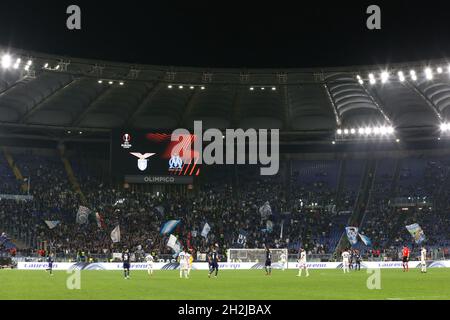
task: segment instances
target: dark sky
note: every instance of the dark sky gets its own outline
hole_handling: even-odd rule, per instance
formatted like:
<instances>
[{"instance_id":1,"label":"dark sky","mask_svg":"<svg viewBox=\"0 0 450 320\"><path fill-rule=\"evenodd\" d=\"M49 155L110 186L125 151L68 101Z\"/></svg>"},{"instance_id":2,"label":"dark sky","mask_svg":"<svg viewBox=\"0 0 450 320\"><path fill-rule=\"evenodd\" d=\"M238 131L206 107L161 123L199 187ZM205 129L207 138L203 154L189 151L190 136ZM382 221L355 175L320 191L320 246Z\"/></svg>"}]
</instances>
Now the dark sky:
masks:
<instances>
[{"instance_id":1,"label":"dark sky","mask_svg":"<svg viewBox=\"0 0 450 320\"><path fill-rule=\"evenodd\" d=\"M65 55L135 63L213 67L296 67L339 66L365 64L375 64L450 57L450 4L446 1L429 0L420 2L397 0L384 1L346 0L322 1L318 0L274 1L250 1L194 0L181 2L148 0L109 1L99 0L83 1L71 0L41 1L37 0L17 1L2 1L0 13L0 45ZM66 27L66 7L71 4L78 4L82 10L82 31L69 31ZM380 5L382 12L382 30L371 31L366 28L366 7L371 4Z\"/></svg>"}]
</instances>

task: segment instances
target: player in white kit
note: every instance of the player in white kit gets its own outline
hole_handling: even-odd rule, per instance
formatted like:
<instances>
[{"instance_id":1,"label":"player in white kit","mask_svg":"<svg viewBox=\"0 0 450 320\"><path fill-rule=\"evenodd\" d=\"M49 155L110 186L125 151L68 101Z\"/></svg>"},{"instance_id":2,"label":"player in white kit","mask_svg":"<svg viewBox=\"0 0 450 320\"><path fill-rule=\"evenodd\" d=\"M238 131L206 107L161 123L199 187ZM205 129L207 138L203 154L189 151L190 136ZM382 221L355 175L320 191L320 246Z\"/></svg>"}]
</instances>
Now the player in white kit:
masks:
<instances>
[{"instance_id":1,"label":"player in white kit","mask_svg":"<svg viewBox=\"0 0 450 320\"><path fill-rule=\"evenodd\" d=\"M147 263L147 270L149 275L151 276L153 273L153 267L154 259L152 255L150 254L148 254L145 258L145 259Z\"/></svg>"},{"instance_id":2,"label":"player in white kit","mask_svg":"<svg viewBox=\"0 0 450 320\"><path fill-rule=\"evenodd\" d=\"M184 249L179 253L178 257L178 261L180 265L180 278L184 277L182 276L184 275L187 280L188 276L188 262L189 260L188 253L186 253Z\"/></svg>"},{"instance_id":3,"label":"player in white kit","mask_svg":"<svg viewBox=\"0 0 450 320\"><path fill-rule=\"evenodd\" d=\"M282 253L280 256L280 263L283 271L285 271L287 262L287 257L285 253Z\"/></svg>"},{"instance_id":4,"label":"player in white kit","mask_svg":"<svg viewBox=\"0 0 450 320\"><path fill-rule=\"evenodd\" d=\"M343 265L343 269L344 273L349 273L349 265L350 253L346 250L342 253Z\"/></svg>"},{"instance_id":5,"label":"player in white kit","mask_svg":"<svg viewBox=\"0 0 450 320\"><path fill-rule=\"evenodd\" d=\"M425 273L427 272L426 259L427 255L427 251L425 247L422 247L421 252L421 273Z\"/></svg>"},{"instance_id":6,"label":"player in white kit","mask_svg":"<svg viewBox=\"0 0 450 320\"><path fill-rule=\"evenodd\" d=\"M298 264L299 272L297 276L301 277L303 269L306 271L306 277L309 277L309 273L307 265L307 257L306 252L303 248L301 249L300 250L300 255L298 260Z\"/></svg>"}]
</instances>

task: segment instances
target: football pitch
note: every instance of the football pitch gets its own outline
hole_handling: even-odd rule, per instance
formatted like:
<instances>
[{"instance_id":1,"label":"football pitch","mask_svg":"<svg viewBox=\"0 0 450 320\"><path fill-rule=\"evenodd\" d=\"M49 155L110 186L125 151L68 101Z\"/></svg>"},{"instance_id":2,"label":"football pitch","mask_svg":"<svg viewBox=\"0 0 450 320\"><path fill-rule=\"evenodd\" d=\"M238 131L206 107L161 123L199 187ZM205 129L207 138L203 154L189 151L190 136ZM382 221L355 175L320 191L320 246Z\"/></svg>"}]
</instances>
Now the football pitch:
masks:
<instances>
[{"instance_id":1,"label":"football pitch","mask_svg":"<svg viewBox=\"0 0 450 320\"><path fill-rule=\"evenodd\" d=\"M381 289L368 289L367 282L371 275L364 270L344 274L341 270L310 270L310 277L296 277L297 270L274 270L271 276L266 276L263 270L220 271L218 278L208 278L207 271L193 270L189 279L180 279L178 270L155 271L151 277L144 271L132 271L130 280L125 280L121 271L81 271L80 289L71 290L67 288L67 280L71 275L63 271L55 271L53 277L44 271L0 270L0 300L19 300L126 300L146 299L155 300L212 300L216 299L233 300L255 299L260 300L287 300L306 299L310 300L359 299L387 299L391 300L430 299L450 299L450 269L436 269L428 269L427 274L421 274L419 270L411 269L407 274L398 269L381 269Z\"/></svg>"}]
</instances>

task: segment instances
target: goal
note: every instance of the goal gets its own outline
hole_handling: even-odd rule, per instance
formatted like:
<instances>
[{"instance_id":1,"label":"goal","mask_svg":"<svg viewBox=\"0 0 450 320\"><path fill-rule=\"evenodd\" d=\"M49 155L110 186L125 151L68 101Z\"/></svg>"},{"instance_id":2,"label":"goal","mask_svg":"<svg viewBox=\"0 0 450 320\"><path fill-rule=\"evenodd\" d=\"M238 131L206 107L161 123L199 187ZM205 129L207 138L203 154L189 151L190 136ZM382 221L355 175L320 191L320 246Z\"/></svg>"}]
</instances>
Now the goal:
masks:
<instances>
[{"instance_id":1,"label":"goal","mask_svg":"<svg viewBox=\"0 0 450 320\"><path fill-rule=\"evenodd\" d=\"M265 262L266 256L266 249L228 249L227 256L227 261L230 262ZM272 256L272 263L282 262L287 263L288 257L288 249L270 249Z\"/></svg>"}]
</instances>

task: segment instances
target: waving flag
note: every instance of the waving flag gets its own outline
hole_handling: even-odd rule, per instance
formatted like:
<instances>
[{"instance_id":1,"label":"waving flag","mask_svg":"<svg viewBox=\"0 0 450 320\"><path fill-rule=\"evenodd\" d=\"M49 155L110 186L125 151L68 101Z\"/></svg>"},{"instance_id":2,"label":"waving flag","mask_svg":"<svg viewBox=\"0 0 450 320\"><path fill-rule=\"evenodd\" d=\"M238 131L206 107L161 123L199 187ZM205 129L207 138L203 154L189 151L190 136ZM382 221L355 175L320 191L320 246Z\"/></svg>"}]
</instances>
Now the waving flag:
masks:
<instances>
[{"instance_id":1,"label":"waving flag","mask_svg":"<svg viewBox=\"0 0 450 320\"><path fill-rule=\"evenodd\" d=\"M102 229L106 229L106 225L105 225L103 217L97 212L95 213L96 219L96 220L98 228Z\"/></svg>"},{"instance_id":2,"label":"waving flag","mask_svg":"<svg viewBox=\"0 0 450 320\"><path fill-rule=\"evenodd\" d=\"M270 205L268 201L267 201L259 208L259 212L260 214L262 219L267 219L271 214L272 216L272 211Z\"/></svg>"},{"instance_id":3,"label":"waving flag","mask_svg":"<svg viewBox=\"0 0 450 320\"><path fill-rule=\"evenodd\" d=\"M46 220L45 222L49 229L53 229L58 225L60 224L60 221L56 220L54 221L50 221Z\"/></svg>"},{"instance_id":4,"label":"waving flag","mask_svg":"<svg viewBox=\"0 0 450 320\"><path fill-rule=\"evenodd\" d=\"M362 234L359 234L359 236L364 244L369 247L373 246L372 245L372 243L370 239L371 238L369 238L366 236Z\"/></svg>"},{"instance_id":5,"label":"waving flag","mask_svg":"<svg viewBox=\"0 0 450 320\"><path fill-rule=\"evenodd\" d=\"M76 223L81 224L86 224L88 221L88 217L91 212L92 211L88 208L84 206L80 206L77 213L76 219Z\"/></svg>"},{"instance_id":6,"label":"waving flag","mask_svg":"<svg viewBox=\"0 0 450 320\"><path fill-rule=\"evenodd\" d=\"M237 245L243 247L246 245L247 237L247 233L246 231L241 229L239 233L238 238L236 241Z\"/></svg>"},{"instance_id":7,"label":"waving flag","mask_svg":"<svg viewBox=\"0 0 450 320\"><path fill-rule=\"evenodd\" d=\"M180 222L182 220L172 220L168 221L162 226L161 231L160 230L161 235L168 234L170 234Z\"/></svg>"},{"instance_id":8,"label":"waving flag","mask_svg":"<svg viewBox=\"0 0 450 320\"><path fill-rule=\"evenodd\" d=\"M120 226L118 225L111 233L111 238L114 243L116 243L120 242L121 236L120 230Z\"/></svg>"},{"instance_id":9,"label":"waving flag","mask_svg":"<svg viewBox=\"0 0 450 320\"><path fill-rule=\"evenodd\" d=\"M356 227L346 227L346 233L349 241L352 246L358 242L358 237L357 239L358 233L358 228Z\"/></svg>"},{"instance_id":10,"label":"waving flag","mask_svg":"<svg viewBox=\"0 0 450 320\"><path fill-rule=\"evenodd\" d=\"M201 236L205 238L207 238L207 236L211 229L210 225L207 223L206 222L201 233Z\"/></svg>"},{"instance_id":11,"label":"waving flag","mask_svg":"<svg viewBox=\"0 0 450 320\"><path fill-rule=\"evenodd\" d=\"M177 255L181 250L181 246L177 239L174 235L170 235L168 242L167 241L167 246L174 250Z\"/></svg>"},{"instance_id":12,"label":"waving flag","mask_svg":"<svg viewBox=\"0 0 450 320\"><path fill-rule=\"evenodd\" d=\"M424 233L422 229L419 224L415 223L416 224L407 225L406 227L409 232L413 237L416 243L419 244L424 241L425 241L426 238Z\"/></svg>"}]
</instances>

